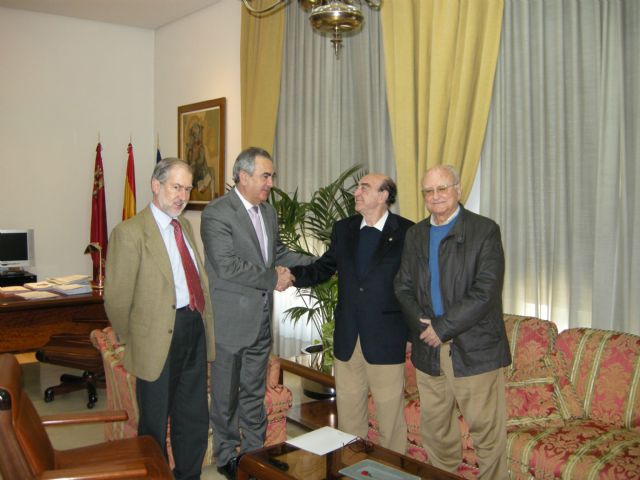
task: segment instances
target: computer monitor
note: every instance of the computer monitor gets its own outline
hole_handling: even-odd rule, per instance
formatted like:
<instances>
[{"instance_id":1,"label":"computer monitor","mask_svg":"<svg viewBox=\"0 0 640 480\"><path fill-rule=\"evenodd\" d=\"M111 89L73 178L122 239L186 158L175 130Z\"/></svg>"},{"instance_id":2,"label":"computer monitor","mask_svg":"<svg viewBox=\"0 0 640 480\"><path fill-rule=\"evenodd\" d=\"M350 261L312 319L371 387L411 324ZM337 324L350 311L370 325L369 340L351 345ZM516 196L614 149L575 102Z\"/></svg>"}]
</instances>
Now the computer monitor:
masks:
<instances>
[{"instance_id":1,"label":"computer monitor","mask_svg":"<svg viewBox=\"0 0 640 480\"><path fill-rule=\"evenodd\" d=\"M34 265L34 235L32 229L0 229L0 270L21 270Z\"/></svg>"}]
</instances>

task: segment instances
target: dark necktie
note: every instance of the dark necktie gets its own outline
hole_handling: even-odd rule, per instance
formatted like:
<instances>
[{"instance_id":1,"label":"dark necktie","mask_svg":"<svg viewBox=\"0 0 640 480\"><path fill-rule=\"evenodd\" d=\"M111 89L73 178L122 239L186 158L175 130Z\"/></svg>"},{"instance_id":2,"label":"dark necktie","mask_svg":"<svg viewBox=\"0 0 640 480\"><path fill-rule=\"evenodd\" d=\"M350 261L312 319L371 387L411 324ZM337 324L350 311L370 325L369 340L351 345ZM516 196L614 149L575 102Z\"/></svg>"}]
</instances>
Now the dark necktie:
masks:
<instances>
[{"instance_id":1,"label":"dark necktie","mask_svg":"<svg viewBox=\"0 0 640 480\"><path fill-rule=\"evenodd\" d=\"M180 224L177 220L173 219L171 223L173 227L177 246L180 254L189 292L189 310L196 310L202 315L204 311L205 301L198 273L183 236L182 228Z\"/></svg>"}]
</instances>

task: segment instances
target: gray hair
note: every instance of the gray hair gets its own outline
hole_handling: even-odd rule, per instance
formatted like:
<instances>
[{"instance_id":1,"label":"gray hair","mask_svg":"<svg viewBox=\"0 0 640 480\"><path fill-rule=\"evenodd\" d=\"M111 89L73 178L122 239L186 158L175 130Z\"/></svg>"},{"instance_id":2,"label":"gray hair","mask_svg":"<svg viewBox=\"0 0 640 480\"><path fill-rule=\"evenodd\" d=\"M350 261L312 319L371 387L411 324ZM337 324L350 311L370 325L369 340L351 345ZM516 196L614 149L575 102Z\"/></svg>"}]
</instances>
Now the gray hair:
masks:
<instances>
[{"instance_id":1,"label":"gray hair","mask_svg":"<svg viewBox=\"0 0 640 480\"><path fill-rule=\"evenodd\" d=\"M444 170L449 173L453 180L453 184L460 184L460 176L457 170L454 166L447 164L443 164L441 165L437 165L430 168L426 170L425 175L431 171L440 170Z\"/></svg>"},{"instance_id":2,"label":"gray hair","mask_svg":"<svg viewBox=\"0 0 640 480\"><path fill-rule=\"evenodd\" d=\"M236 159L233 168L233 180L237 185L240 181L239 175L242 170L252 176L255 170L255 161L256 157L260 156L270 160L272 160L270 154L264 149L257 147L249 147L241 152Z\"/></svg>"},{"instance_id":3,"label":"gray hair","mask_svg":"<svg viewBox=\"0 0 640 480\"><path fill-rule=\"evenodd\" d=\"M168 157L159 161L155 166L152 175L151 180L157 180L161 183L164 183L166 181L169 171L175 167L181 166L189 171L193 176L193 170L192 166L183 160L175 157Z\"/></svg>"}]
</instances>

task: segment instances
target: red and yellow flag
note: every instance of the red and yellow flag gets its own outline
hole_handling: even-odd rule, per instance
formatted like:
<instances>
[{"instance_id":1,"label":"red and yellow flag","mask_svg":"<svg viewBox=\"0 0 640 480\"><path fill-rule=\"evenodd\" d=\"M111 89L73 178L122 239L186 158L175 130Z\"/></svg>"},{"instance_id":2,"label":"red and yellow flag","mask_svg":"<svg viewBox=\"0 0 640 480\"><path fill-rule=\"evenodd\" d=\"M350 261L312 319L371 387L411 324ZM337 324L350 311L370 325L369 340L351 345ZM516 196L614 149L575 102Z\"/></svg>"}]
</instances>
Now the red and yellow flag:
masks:
<instances>
[{"instance_id":1,"label":"red and yellow flag","mask_svg":"<svg viewBox=\"0 0 640 480\"><path fill-rule=\"evenodd\" d=\"M132 145L130 142L127 149L128 153L128 158L125 182L124 191L124 198L122 214L122 220L125 220L136 215L136 199L135 176L134 158Z\"/></svg>"}]
</instances>

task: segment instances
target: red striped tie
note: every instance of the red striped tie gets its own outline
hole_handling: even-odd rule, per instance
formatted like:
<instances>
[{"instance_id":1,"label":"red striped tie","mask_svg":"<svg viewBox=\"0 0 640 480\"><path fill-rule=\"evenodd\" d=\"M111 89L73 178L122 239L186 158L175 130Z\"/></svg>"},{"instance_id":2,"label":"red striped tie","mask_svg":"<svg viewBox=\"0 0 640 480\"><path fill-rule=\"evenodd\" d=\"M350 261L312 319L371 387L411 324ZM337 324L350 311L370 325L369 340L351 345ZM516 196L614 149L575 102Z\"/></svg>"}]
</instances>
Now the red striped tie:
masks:
<instances>
[{"instance_id":1,"label":"red striped tie","mask_svg":"<svg viewBox=\"0 0 640 480\"><path fill-rule=\"evenodd\" d=\"M177 220L173 219L171 223L173 227L177 246L180 254L189 292L189 309L196 310L203 316L205 303L199 276L183 236L182 228L180 224Z\"/></svg>"}]
</instances>

